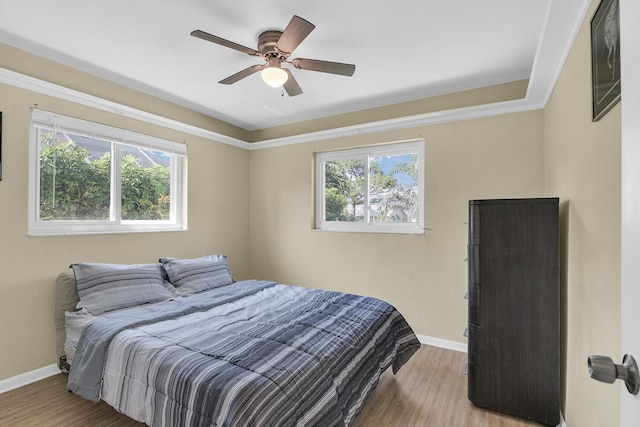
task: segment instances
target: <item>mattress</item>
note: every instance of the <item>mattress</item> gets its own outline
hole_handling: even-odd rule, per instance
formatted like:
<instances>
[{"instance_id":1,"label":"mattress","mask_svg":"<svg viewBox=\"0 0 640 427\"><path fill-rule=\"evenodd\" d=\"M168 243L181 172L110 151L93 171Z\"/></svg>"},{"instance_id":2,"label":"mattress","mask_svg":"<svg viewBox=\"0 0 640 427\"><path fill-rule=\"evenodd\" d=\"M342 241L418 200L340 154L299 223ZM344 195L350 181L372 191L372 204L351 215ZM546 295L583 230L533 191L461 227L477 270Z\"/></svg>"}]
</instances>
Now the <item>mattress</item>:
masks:
<instances>
[{"instance_id":1,"label":"mattress","mask_svg":"<svg viewBox=\"0 0 640 427\"><path fill-rule=\"evenodd\" d=\"M67 363L71 366L81 334L86 325L90 323L93 320L94 316L80 311L69 312L68 310L65 314L65 326L66 338L64 344L64 351L67 358Z\"/></svg>"}]
</instances>

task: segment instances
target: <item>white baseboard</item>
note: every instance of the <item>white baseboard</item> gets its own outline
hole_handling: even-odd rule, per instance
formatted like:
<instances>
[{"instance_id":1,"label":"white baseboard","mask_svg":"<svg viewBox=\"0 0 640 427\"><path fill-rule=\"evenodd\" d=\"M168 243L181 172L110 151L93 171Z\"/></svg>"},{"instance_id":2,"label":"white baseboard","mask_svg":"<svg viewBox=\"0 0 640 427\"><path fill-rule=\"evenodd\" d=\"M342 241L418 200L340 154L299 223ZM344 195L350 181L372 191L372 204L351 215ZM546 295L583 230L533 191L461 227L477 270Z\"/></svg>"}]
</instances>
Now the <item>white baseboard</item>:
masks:
<instances>
[{"instance_id":1,"label":"white baseboard","mask_svg":"<svg viewBox=\"0 0 640 427\"><path fill-rule=\"evenodd\" d=\"M60 373L61 372L55 363L29 372L0 381L0 394L14 389L49 377Z\"/></svg>"},{"instance_id":2,"label":"white baseboard","mask_svg":"<svg viewBox=\"0 0 640 427\"><path fill-rule=\"evenodd\" d=\"M558 427L567 427L567 426L563 417L562 411L560 414L560 423Z\"/></svg>"},{"instance_id":3,"label":"white baseboard","mask_svg":"<svg viewBox=\"0 0 640 427\"><path fill-rule=\"evenodd\" d=\"M448 349L461 352L467 353L467 344L454 341L446 340L438 338L421 335L416 335L419 340L422 344Z\"/></svg>"}]
</instances>

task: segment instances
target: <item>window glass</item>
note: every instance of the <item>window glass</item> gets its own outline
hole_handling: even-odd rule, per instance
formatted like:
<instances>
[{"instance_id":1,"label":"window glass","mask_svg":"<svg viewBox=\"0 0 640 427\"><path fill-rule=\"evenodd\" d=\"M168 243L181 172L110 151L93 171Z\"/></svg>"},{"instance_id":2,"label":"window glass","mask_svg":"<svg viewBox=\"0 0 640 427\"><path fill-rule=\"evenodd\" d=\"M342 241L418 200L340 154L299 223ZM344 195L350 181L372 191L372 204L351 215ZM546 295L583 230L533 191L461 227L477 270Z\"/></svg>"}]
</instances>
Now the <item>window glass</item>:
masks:
<instances>
[{"instance_id":1,"label":"window glass","mask_svg":"<svg viewBox=\"0 0 640 427\"><path fill-rule=\"evenodd\" d=\"M343 221L360 222L364 221L363 206L365 200L366 186L365 188L366 166L364 159L353 158L355 159L335 160L325 162L325 211L326 221Z\"/></svg>"},{"instance_id":2,"label":"window glass","mask_svg":"<svg viewBox=\"0 0 640 427\"><path fill-rule=\"evenodd\" d=\"M124 146L122 152L122 198L122 220L169 220L170 209L171 157L164 152L145 149L140 147Z\"/></svg>"},{"instance_id":3,"label":"window glass","mask_svg":"<svg viewBox=\"0 0 640 427\"><path fill-rule=\"evenodd\" d=\"M417 223L418 219L419 208L418 203L418 169L417 154L402 154L395 155L372 157L370 161L370 184L371 221L381 222Z\"/></svg>"},{"instance_id":4,"label":"window glass","mask_svg":"<svg viewBox=\"0 0 640 427\"><path fill-rule=\"evenodd\" d=\"M70 133L44 129L38 129L40 150L40 206L39 219L43 221L64 220L108 220L110 215L111 143Z\"/></svg>"},{"instance_id":5,"label":"window glass","mask_svg":"<svg viewBox=\"0 0 640 427\"><path fill-rule=\"evenodd\" d=\"M316 229L342 231L423 233L423 141L413 141L409 142L355 149L345 150L316 154Z\"/></svg>"}]
</instances>

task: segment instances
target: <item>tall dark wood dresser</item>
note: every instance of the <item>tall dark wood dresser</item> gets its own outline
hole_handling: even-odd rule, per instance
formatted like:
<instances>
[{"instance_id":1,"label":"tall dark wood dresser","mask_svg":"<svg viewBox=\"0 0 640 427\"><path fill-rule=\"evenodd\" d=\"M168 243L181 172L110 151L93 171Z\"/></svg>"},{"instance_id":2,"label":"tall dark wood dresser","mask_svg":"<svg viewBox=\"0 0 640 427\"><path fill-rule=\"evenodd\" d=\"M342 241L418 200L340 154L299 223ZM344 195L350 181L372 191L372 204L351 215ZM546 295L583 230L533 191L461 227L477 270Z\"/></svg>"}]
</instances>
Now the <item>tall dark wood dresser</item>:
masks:
<instances>
[{"instance_id":1,"label":"tall dark wood dresser","mask_svg":"<svg viewBox=\"0 0 640 427\"><path fill-rule=\"evenodd\" d=\"M468 397L476 405L552 426L558 426L560 413L559 334L559 237L558 198L469 200L468 291L469 299L468 330Z\"/></svg>"}]
</instances>

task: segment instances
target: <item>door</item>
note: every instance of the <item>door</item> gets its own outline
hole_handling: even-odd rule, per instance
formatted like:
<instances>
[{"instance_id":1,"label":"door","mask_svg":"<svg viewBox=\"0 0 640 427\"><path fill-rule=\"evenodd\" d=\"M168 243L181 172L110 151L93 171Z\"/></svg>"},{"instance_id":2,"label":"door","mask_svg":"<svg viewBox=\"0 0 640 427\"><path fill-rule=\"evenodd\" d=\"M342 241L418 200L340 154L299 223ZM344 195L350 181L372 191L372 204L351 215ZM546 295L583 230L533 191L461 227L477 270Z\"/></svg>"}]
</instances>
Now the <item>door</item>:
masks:
<instances>
[{"instance_id":1,"label":"door","mask_svg":"<svg viewBox=\"0 0 640 427\"><path fill-rule=\"evenodd\" d=\"M622 206L622 246L621 250L622 262L622 282L621 297L622 319L622 354L630 354L640 361L640 263L640 188L640 26L638 22L640 18L640 0L620 0L621 41L622 111L622 188L621 200ZM621 402L621 427L636 427L640 425L640 395L634 396L627 392L624 384L620 383L623 388Z\"/></svg>"}]
</instances>

